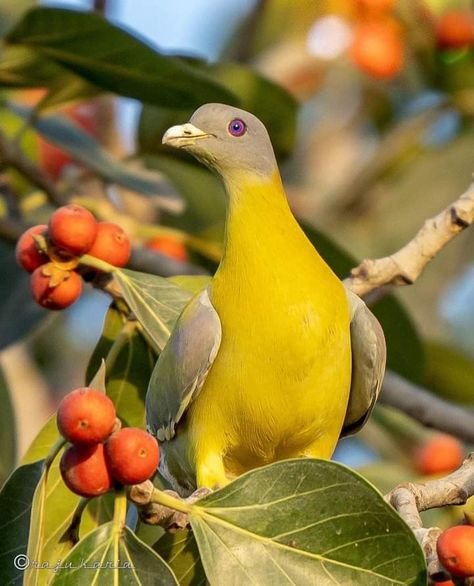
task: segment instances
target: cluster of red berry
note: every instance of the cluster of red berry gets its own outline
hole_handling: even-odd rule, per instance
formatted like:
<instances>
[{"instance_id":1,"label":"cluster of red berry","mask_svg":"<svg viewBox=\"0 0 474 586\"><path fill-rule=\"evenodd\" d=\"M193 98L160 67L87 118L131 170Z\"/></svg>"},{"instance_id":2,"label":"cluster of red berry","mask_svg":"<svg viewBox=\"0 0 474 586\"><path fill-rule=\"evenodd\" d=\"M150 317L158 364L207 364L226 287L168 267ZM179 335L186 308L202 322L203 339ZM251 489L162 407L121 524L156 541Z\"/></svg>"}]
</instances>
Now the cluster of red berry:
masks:
<instances>
[{"instance_id":1,"label":"cluster of red berry","mask_svg":"<svg viewBox=\"0 0 474 586\"><path fill-rule=\"evenodd\" d=\"M404 66L405 60L405 47L403 25L392 15L396 5L396 0L354 0L358 23L355 30L350 52L350 56L355 66L369 75L377 79L391 79L399 74ZM474 39L474 19L473 12L469 10L455 9L447 10L437 17L431 14L428 7L421 5L420 9L425 12L419 16L430 24L437 46L442 50L454 50L463 49L473 45Z\"/></svg>"},{"instance_id":2,"label":"cluster of red berry","mask_svg":"<svg viewBox=\"0 0 474 586\"><path fill-rule=\"evenodd\" d=\"M57 425L62 436L72 445L65 450L61 458L60 467L63 480L71 491L81 496L92 497L103 494L111 490L116 482L122 485L131 485L143 482L154 474L159 464L159 447L155 437L141 429L130 427L120 429L120 423L116 416L114 404L103 392L90 388L78 388L67 395L60 403L57 415Z\"/></svg>"},{"instance_id":3,"label":"cluster of red berry","mask_svg":"<svg viewBox=\"0 0 474 586\"><path fill-rule=\"evenodd\" d=\"M58 208L52 215L48 225L44 224L34 226L26 231L17 242L16 251L17 261L27 272L31 273L31 288L33 297L37 303L43 307L54 310L60 310L69 306L79 298L82 290L82 282L77 270L80 255L87 254L117 267L122 267L127 263L131 250L130 240L121 227L111 222L97 222L93 215L82 206L71 204Z\"/></svg>"}]
</instances>

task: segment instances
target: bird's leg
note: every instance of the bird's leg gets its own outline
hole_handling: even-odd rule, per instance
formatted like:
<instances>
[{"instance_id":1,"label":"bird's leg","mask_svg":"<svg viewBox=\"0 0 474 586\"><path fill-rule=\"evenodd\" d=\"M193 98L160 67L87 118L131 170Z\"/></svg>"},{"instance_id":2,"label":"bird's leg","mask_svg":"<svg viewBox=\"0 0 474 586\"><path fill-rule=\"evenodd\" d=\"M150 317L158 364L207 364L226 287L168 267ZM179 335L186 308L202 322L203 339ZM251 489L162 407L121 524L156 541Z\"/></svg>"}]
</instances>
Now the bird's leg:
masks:
<instances>
[{"instance_id":1,"label":"bird's leg","mask_svg":"<svg viewBox=\"0 0 474 586\"><path fill-rule=\"evenodd\" d=\"M139 512L140 518L144 523L152 525L159 525L168 531L174 531L185 528L189 525L188 513L186 511L191 505L211 492L211 490L206 488L200 488L193 492L189 497L183 498L175 492L171 490L160 491L154 487L152 481L147 481L140 484L130 487L128 498L137 506ZM165 505L160 502L164 500L169 501L170 506ZM174 508L174 504L179 508Z\"/></svg>"}]
</instances>

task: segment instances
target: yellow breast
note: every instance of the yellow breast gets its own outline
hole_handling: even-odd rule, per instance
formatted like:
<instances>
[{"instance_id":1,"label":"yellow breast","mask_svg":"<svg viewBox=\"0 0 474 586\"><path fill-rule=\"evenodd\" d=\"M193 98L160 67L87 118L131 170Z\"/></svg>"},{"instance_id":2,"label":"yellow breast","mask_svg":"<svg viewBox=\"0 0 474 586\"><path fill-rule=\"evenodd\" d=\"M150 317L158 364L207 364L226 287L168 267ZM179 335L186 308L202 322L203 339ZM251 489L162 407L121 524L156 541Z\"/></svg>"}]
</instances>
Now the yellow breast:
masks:
<instances>
[{"instance_id":1,"label":"yellow breast","mask_svg":"<svg viewBox=\"0 0 474 586\"><path fill-rule=\"evenodd\" d=\"M221 320L222 340L218 354L199 396L192 406L189 415L189 429L194 439L198 460L207 458L209 453L219 453L223 456L227 475L232 476L254 467L279 459L303 455L330 457L340 432L347 404L350 382L349 310L343 286L315 250L297 224L289 210L277 175L272 184L247 183L245 190L231 199L227 227L225 255L211 285L211 300Z\"/></svg>"}]
</instances>

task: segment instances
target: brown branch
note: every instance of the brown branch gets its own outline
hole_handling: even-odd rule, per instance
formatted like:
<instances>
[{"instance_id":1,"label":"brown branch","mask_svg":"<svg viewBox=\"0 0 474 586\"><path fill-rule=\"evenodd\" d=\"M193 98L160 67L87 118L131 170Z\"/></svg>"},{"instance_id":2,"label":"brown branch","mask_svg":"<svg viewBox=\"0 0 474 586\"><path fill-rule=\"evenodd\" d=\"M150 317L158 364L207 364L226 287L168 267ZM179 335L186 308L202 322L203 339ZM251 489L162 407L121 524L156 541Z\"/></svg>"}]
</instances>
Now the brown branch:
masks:
<instances>
[{"instance_id":1,"label":"brown branch","mask_svg":"<svg viewBox=\"0 0 474 586\"><path fill-rule=\"evenodd\" d=\"M59 206L63 205L67 202L65 197L57 188L54 182L30 159L24 155L18 145L7 137L1 130L0 133L0 161L5 165L14 168L30 181L34 185L38 187L45 192L48 198L54 205Z\"/></svg>"},{"instance_id":2,"label":"brown branch","mask_svg":"<svg viewBox=\"0 0 474 586\"><path fill-rule=\"evenodd\" d=\"M447 506L464 504L474 493L474 452L469 455L460 468L448 476L420 483L408 483L400 485L390 492L385 498L398 512L414 533L424 552L427 560L428 572L430 578L438 581L444 578L447 579L446 573L440 563L436 551L436 542L442 530L435 528L424 528L421 518L420 513L429 509Z\"/></svg>"},{"instance_id":3,"label":"brown branch","mask_svg":"<svg viewBox=\"0 0 474 586\"><path fill-rule=\"evenodd\" d=\"M438 397L427 390L410 382L393 372L386 371L382 391L379 398L380 403L393 407L403 412L426 426L448 433L470 443L474 443L474 412L465 407L458 406Z\"/></svg>"},{"instance_id":4,"label":"brown branch","mask_svg":"<svg viewBox=\"0 0 474 586\"><path fill-rule=\"evenodd\" d=\"M345 281L346 286L359 296L363 296L375 290L388 285L395 286L407 285L415 282L427 265L442 249L450 241L462 231L474 222L474 182L463 195L436 216L427 220L413 239L402 248L390 256L377 259L366 259L358 266L351 270L351 274Z\"/></svg>"}]
</instances>

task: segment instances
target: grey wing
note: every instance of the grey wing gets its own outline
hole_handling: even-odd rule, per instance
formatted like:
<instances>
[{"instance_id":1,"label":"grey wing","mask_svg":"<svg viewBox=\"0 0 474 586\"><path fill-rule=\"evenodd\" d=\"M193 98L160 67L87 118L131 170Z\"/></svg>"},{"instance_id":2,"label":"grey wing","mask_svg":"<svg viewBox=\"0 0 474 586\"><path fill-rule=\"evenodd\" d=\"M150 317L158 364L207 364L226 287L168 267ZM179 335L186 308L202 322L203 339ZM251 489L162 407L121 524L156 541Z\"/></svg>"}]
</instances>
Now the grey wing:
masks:
<instances>
[{"instance_id":1,"label":"grey wing","mask_svg":"<svg viewBox=\"0 0 474 586\"><path fill-rule=\"evenodd\" d=\"M384 375L386 360L386 347L384 334L381 326L377 319L362 300L350 290L346 290L351 309L351 320L350 327L352 358L352 377L349 401L341 436L349 435L358 431L364 426L374 406L380 391Z\"/></svg>"},{"instance_id":2,"label":"grey wing","mask_svg":"<svg viewBox=\"0 0 474 586\"><path fill-rule=\"evenodd\" d=\"M148 430L161 441L170 440L175 434L175 428L191 402L199 393L216 356L221 342L221 325L219 317L210 300L208 290L206 289L197 296L193 298L183 311L171 335L158 360L151 377L146 398L146 414Z\"/></svg>"}]
</instances>

